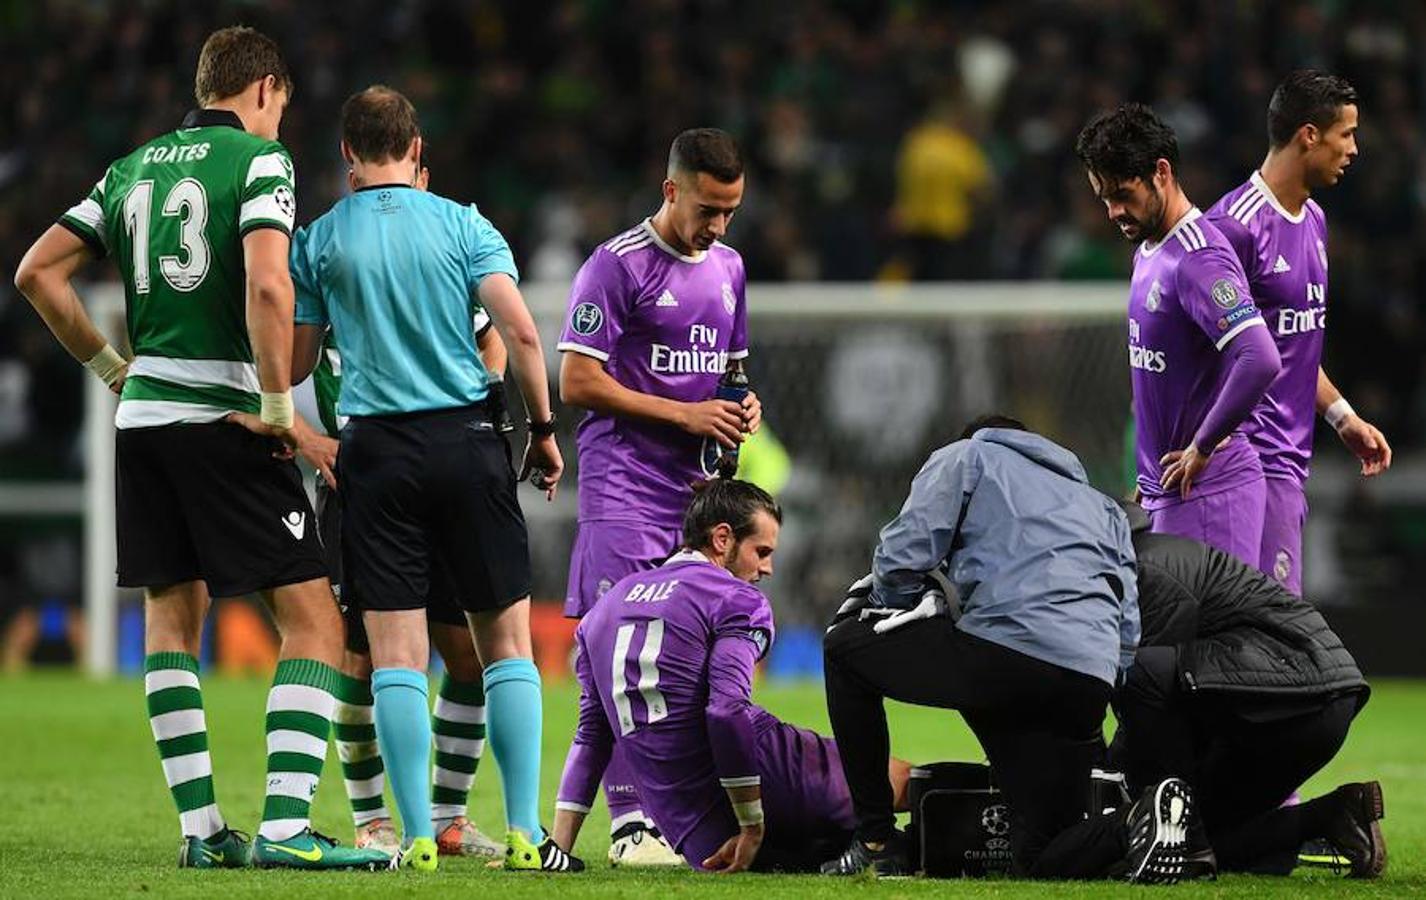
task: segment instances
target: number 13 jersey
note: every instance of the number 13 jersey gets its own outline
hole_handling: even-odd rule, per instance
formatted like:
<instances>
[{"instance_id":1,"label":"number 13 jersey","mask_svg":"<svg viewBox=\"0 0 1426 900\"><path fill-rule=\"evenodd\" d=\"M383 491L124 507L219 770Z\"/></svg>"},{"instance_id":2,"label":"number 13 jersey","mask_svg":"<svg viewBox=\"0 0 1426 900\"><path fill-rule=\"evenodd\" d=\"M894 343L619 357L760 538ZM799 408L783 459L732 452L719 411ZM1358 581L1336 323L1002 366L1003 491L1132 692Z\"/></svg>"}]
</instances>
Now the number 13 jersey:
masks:
<instances>
[{"instance_id":1,"label":"number 13 jersey","mask_svg":"<svg viewBox=\"0 0 1426 900\"><path fill-rule=\"evenodd\" d=\"M230 411L257 412L259 386L246 326L243 236L259 228L274 228L290 236L295 218L294 174L290 156L281 144L247 133L235 113L218 110L191 111L179 129L156 138L113 163L88 196L63 215L58 223L84 240L98 256L113 254L125 287L128 336L134 355L115 420L120 429L220 420Z\"/></svg>"}]
</instances>

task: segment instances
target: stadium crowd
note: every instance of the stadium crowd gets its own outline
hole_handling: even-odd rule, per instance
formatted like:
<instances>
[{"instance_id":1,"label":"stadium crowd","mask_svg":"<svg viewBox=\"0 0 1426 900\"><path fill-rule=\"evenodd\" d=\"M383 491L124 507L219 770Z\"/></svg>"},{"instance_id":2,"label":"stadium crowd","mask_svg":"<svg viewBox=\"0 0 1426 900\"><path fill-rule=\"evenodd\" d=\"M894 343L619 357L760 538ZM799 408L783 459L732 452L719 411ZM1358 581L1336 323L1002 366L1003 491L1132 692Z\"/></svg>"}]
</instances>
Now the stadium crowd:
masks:
<instances>
[{"instance_id":1,"label":"stadium crowd","mask_svg":"<svg viewBox=\"0 0 1426 900\"><path fill-rule=\"evenodd\" d=\"M752 191L731 239L747 260L750 280L904 278L1122 278L1130 257L1083 184L1070 144L1090 111L1129 98L1154 103L1181 135L1188 191L1204 208L1261 160L1267 93L1287 68L1314 64L1346 75L1363 95L1361 157L1341 186L1321 196L1333 233L1333 332L1328 361L1358 403L1406 450L1423 439L1423 284L1426 139L1420 129L1426 68L1411 46L1426 35L1426 11L1412 4L1299 2L1158 4L1111 0L1060 3L800 2L782 4L566 1L553 4L417 2L387 5L358 0L340 5L35 4L7 7L0 66L15 95L0 114L0 256L11 271L33 233L88 187L103 163L174 123L190 105L191 49L217 23L252 19L289 49L298 88L281 136L299 163L299 221L329 206L346 188L336 141L336 107L353 86L383 79L405 90L422 111L431 164L445 194L475 199L509 237L526 279L568 279L591 245L649 212L668 136L692 122L714 122L736 134L749 152ZM7 472L61 465L74 472L81 380L12 290L0 305L0 436ZM1369 342L1378 352L1345 357L1344 348Z\"/></svg>"},{"instance_id":2,"label":"stadium crowd","mask_svg":"<svg viewBox=\"0 0 1426 900\"><path fill-rule=\"evenodd\" d=\"M181 827L179 868L438 869L438 855L502 856L465 816L468 790L488 732L505 802L504 870L582 872L572 844L601 781L609 801L611 864L904 875L913 869L910 841L893 827L903 764L890 757L883 698L959 710L980 740L1009 810L1011 874L1038 878L1211 879L1267 812L1279 833L1237 861L1254 871L1265 851L1370 879L1386 868L1381 785L1357 782L1283 813L1283 796L1334 754L1370 691L1346 649L1310 662L1322 675L1304 684L1276 626L1260 649L1230 667L1227 730L1270 723L1283 732L1318 714L1321 753L1233 818L1220 811L1213 778L1183 756L1204 734L1153 744L1131 728L1126 776L1138 800L1107 805L1080 793L1104 751L1102 718L1116 689L1142 686L1141 726L1173 710L1172 696L1217 688L1213 666L1151 668L1141 617L1155 565L1175 571L1170 591L1189 594L1187 575L1239 567L1220 587L1231 605L1250 592L1308 647L1334 646L1329 627L1292 593L1302 541L1269 544L1265 515L1306 515L1299 482L1296 504L1262 501L1269 459L1306 452L1324 392L1319 336L1267 332L1249 294L1294 310L1304 294L1284 281L1245 282L1239 252L1182 192L1174 131L1141 103L1096 116L1074 142L1094 189L1126 237L1147 241L1134 260L1129 341L1140 347L1140 308L1179 367L1218 367L1217 398L1191 436L1180 424L1212 398L1134 375L1138 489L1127 510L1093 486L1075 455L1005 415L979 418L926 462L896 518L880 530L871 572L852 585L825 638L828 709L837 743L766 721L751 704L752 670L774 639L769 600L752 586L771 573L783 513L770 493L735 476L737 446L761 427L762 402L747 386L747 268L721 238L743 198L745 162L731 133L715 128L685 129L672 141L658 212L595 251L578 272L559 349L561 401L590 413L578 435L580 516L564 612L579 618L580 725L563 773L555 832L544 830L539 809L542 684L531 653L529 536L515 491L526 478L551 501L564 470L541 337L518 289L510 245L479 211L430 192L415 108L398 90L376 84L342 103L340 145L351 193L307 227L296 228L293 161L276 139L295 83L275 41L248 27L224 27L205 39L194 79L197 105L174 131L122 159L27 250L14 282L62 346L121 398L115 418L117 583L144 591L145 707ZM995 177L968 124L977 77L997 67L966 65L951 98L933 97L897 152L885 277L939 279L984 268L977 214L994 207ZM200 683L203 621L212 600L258 593L273 612L284 643L266 706L267 793L255 838L229 827L217 804ZM1353 159L1357 94L1343 81L1297 72L1272 95L1270 155L1253 190L1333 181ZM341 380L341 431L340 538L310 507L293 455L315 466L334 491L335 446L295 414L291 387L323 360ZM1315 392L1282 400L1305 408L1306 428L1287 449L1234 425L1259 403L1289 354L1272 343L1286 334ZM73 287L84 263L113 249L129 296L129 360L93 325ZM427 614L453 597L482 673L447 671L431 722ZM517 479L491 363L471 321L476 306L495 324L529 419ZM312 829L311 810L331 735L336 734L357 835L351 848ZM1371 477L1391 463L1385 442L1335 391L1325 414ZM1314 205L1307 231L1294 230L1270 272L1325 280L1325 233ZM399 843L368 828L371 797L351 792L379 766L402 816ZM1155 557L1130 542L1130 521L1142 496L1150 529L1178 540ZM150 278L150 252L173 238L150 219L157 192L165 215L182 217L177 256L158 255L160 278ZM950 683L996 682L990 694L931 691L948 659L967 670ZM855 821L808 801L842 777ZM656 353L687 340L708 362L675 367ZM803 820L821 815L831 844L813 849ZM842 762L810 781L801 753ZM943 838L914 804L923 850ZM635 634L643 628L637 686L628 682ZM780 835L798 858L767 857ZM1206 594L1181 609L1206 617ZM361 764L340 745L362 742ZM1175 327L1196 343L1165 341Z\"/></svg>"}]
</instances>

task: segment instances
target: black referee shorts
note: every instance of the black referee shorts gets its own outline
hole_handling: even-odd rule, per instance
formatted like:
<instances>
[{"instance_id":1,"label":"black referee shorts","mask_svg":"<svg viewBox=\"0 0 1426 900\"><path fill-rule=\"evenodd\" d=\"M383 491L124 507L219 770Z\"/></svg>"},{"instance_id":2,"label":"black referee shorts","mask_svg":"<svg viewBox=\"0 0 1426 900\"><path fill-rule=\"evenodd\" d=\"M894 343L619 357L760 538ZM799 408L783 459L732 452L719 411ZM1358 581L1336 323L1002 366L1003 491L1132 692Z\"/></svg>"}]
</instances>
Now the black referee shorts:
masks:
<instances>
[{"instance_id":1,"label":"black referee shorts","mask_svg":"<svg viewBox=\"0 0 1426 900\"><path fill-rule=\"evenodd\" d=\"M516 482L507 441L495 431L482 403L468 407L392 416L352 417L342 432L340 490L342 495L341 540L343 587L361 610L396 610L428 608L444 568L457 606L470 613L498 609L530 595L530 560L525 524L516 494Z\"/></svg>"},{"instance_id":2,"label":"black referee shorts","mask_svg":"<svg viewBox=\"0 0 1426 900\"><path fill-rule=\"evenodd\" d=\"M273 457L280 443L225 421L116 431L116 496L118 583L121 587L162 587L195 580L205 581L212 597L236 596L326 576L316 521L295 463Z\"/></svg>"},{"instance_id":3,"label":"black referee shorts","mask_svg":"<svg viewBox=\"0 0 1426 900\"><path fill-rule=\"evenodd\" d=\"M365 655L370 653L369 643L361 613L361 605L356 602L353 592L344 589L342 583L341 521L342 511L341 492L330 489L319 473L315 481L316 508L325 557L336 596L346 624L346 649L354 653ZM427 608L429 622L466 627L465 613L457 602L450 574L439 560L432 560ZM340 486L342 475L340 470L337 474Z\"/></svg>"}]
</instances>

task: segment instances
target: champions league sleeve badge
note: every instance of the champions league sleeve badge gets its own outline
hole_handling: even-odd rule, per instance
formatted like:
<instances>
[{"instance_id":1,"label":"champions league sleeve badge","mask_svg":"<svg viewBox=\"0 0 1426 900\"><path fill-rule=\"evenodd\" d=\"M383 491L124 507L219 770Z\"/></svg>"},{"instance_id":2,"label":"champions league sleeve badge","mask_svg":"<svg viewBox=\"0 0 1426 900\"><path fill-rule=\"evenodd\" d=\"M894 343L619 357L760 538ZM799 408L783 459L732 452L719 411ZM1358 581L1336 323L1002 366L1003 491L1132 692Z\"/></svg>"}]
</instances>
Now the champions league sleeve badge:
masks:
<instances>
[{"instance_id":1,"label":"champions league sleeve badge","mask_svg":"<svg viewBox=\"0 0 1426 900\"><path fill-rule=\"evenodd\" d=\"M1215 303L1220 307L1226 310L1231 310L1239 304L1240 296L1236 287L1229 279L1219 279L1212 285L1211 295Z\"/></svg>"},{"instance_id":2,"label":"champions league sleeve badge","mask_svg":"<svg viewBox=\"0 0 1426 900\"><path fill-rule=\"evenodd\" d=\"M596 304L589 302L581 302L575 307L570 316L570 327L577 334L584 336L589 336L598 332L603 327L604 313Z\"/></svg>"}]
</instances>

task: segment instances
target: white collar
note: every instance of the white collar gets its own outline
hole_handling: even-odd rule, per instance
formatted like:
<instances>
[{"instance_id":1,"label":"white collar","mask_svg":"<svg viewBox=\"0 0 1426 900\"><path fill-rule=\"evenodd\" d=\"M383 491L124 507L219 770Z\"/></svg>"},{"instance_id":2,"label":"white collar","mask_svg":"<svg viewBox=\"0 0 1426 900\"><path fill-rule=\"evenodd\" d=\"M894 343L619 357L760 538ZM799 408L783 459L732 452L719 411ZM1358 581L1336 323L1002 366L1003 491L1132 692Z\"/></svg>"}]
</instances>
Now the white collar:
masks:
<instances>
[{"instance_id":1,"label":"white collar","mask_svg":"<svg viewBox=\"0 0 1426 900\"><path fill-rule=\"evenodd\" d=\"M674 554L662 564L666 566L688 562L699 562L711 564L711 560L704 554L700 551L685 548Z\"/></svg>"},{"instance_id":2,"label":"white collar","mask_svg":"<svg viewBox=\"0 0 1426 900\"><path fill-rule=\"evenodd\" d=\"M1195 206L1191 206L1189 211L1183 215L1158 243L1144 241L1141 245L1141 254L1146 257L1151 256L1181 229L1202 215L1201 211Z\"/></svg>"},{"instance_id":3,"label":"white collar","mask_svg":"<svg viewBox=\"0 0 1426 900\"><path fill-rule=\"evenodd\" d=\"M653 243L660 249L669 255L683 262L694 264L701 263L707 256L707 251L700 251L693 255L686 255L679 252L665 241L661 237L653 226L650 218L646 218L642 224L647 233L651 236Z\"/></svg>"},{"instance_id":4,"label":"white collar","mask_svg":"<svg viewBox=\"0 0 1426 900\"><path fill-rule=\"evenodd\" d=\"M1263 195L1269 205L1288 221L1294 224L1300 224L1305 217L1307 209L1307 200L1303 205L1302 210L1295 216L1291 214L1284 208L1259 171L1255 170L1250 177L1250 181Z\"/></svg>"}]
</instances>

